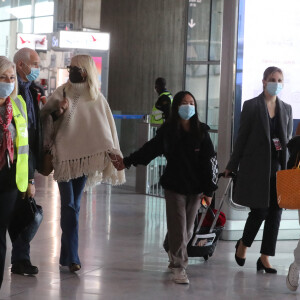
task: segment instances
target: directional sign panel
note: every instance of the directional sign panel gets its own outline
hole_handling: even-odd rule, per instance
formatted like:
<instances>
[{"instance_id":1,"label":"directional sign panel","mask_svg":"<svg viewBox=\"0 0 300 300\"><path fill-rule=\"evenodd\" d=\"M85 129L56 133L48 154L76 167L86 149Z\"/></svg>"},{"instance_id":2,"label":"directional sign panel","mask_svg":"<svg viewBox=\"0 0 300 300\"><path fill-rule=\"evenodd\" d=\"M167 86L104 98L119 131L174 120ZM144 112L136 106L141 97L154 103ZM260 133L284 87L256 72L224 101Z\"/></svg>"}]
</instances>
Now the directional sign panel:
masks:
<instances>
[{"instance_id":1,"label":"directional sign panel","mask_svg":"<svg viewBox=\"0 0 300 300\"><path fill-rule=\"evenodd\" d=\"M109 50L109 48L110 37L109 33L89 32L62 31L60 31L59 34L59 47L62 48L67 48L74 49L72 48L81 49L105 50Z\"/></svg>"},{"instance_id":2,"label":"directional sign panel","mask_svg":"<svg viewBox=\"0 0 300 300\"><path fill-rule=\"evenodd\" d=\"M35 34L29 34L21 33L17 33L17 49L26 48L24 47L30 48L36 50L47 50L48 44L48 42L47 35Z\"/></svg>"}]
</instances>

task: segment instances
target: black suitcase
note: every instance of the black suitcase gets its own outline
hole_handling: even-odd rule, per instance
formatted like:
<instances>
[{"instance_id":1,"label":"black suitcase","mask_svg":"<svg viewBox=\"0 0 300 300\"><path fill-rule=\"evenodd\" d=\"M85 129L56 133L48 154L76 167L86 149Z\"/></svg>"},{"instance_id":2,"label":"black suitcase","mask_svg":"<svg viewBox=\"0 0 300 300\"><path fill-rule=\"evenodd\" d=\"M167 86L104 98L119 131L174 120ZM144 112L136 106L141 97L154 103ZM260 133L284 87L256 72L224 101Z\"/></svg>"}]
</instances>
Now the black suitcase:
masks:
<instances>
[{"instance_id":1,"label":"black suitcase","mask_svg":"<svg viewBox=\"0 0 300 300\"><path fill-rule=\"evenodd\" d=\"M215 249L218 241L223 230L224 226L216 226L222 207L230 188L232 180L232 176L227 185L224 193L216 213L209 207L201 206L196 216L194 230L193 235L187 246L188 257L202 257L206 260L213 255ZM207 213L213 214L213 221L209 227L202 225ZM167 234L163 246L167 253L169 249L168 244L168 239ZM218 176L218 182L221 177L224 177L224 173L220 173Z\"/></svg>"}]
</instances>

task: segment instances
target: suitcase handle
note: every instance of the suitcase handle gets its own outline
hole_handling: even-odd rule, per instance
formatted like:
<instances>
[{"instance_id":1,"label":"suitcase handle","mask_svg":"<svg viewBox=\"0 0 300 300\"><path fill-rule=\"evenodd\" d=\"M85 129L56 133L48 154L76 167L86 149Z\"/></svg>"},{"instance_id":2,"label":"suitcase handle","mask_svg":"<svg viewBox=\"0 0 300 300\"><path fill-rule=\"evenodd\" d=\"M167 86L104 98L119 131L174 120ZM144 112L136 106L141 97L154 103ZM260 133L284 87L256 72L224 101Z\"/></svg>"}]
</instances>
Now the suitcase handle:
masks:
<instances>
[{"instance_id":1,"label":"suitcase handle","mask_svg":"<svg viewBox=\"0 0 300 300\"><path fill-rule=\"evenodd\" d=\"M199 222L197 226L196 232L198 232L199 231L201 227L205 217L209 209L211 210L211 211L214 215L214 219L211 226L209 230L209 233L211 233L215 227L217 221L221 211L222 205L223 207L224 200L226 197L228 193L234 176L236 176L235 173L232 172L228 175L230 175L230 179L226 187L221 201L218 208L217 212L214 214L211 208L209 207L208 206L202 214ZM221 177L225 177L225 172L218 174L218 182Z\"/></svg>"},{"instance_id":2,"label":"suitcase handle","mask_svg":"<svg viewBox=\"0 0 300 300\"><path fill-rule=\"evenodd\" d=\"M230 172L228 175L228 177L233 178L237 175L233 172ZM225 172L220 173L218 175L218 179L220 179L222 177L226 178L225 177Z\"/></svg>"}]
</instances>

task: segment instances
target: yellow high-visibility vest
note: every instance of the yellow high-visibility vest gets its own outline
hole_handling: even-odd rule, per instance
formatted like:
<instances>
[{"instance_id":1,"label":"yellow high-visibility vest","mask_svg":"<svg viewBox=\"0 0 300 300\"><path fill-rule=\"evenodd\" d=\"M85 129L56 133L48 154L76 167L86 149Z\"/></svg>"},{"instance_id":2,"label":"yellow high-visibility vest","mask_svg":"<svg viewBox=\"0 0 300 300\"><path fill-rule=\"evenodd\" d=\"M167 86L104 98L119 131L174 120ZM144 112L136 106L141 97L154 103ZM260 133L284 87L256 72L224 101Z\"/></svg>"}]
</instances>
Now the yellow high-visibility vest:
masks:
<instances>
[{"instance_id":1,"label":"yellow high-visibility vest","mask_svg":"<svg viewBox=\"0 0 300 300\"><path fill-rule=\"evenodd\" d=\"M163 124L164 121L163 116L163 112L155 107L155 104L153 105L150 121L151 124ZM163 95L165 95L169 97L171 101L171 104L172 106L173 98L170 92L164 92L159 95L160 98Z\"/></svg>"},{"instance_id":2,"label":"yellow high-visibility vest","mask_svg":"<svg viewBox=\"0 0 300 300\"><path fill-rule=\"evenodd\" d=\"M16 183L19 191L24 192L27 190L28 184L28 176L29 170L28 166L29 152L28 136L27 115L27 111L26 104L24 100L20 94L16 99L11 99L12 106L13 110L13 118L15 123L16 129L16 148L17 152L16 173Z\"/></svg>"}]
</instances>

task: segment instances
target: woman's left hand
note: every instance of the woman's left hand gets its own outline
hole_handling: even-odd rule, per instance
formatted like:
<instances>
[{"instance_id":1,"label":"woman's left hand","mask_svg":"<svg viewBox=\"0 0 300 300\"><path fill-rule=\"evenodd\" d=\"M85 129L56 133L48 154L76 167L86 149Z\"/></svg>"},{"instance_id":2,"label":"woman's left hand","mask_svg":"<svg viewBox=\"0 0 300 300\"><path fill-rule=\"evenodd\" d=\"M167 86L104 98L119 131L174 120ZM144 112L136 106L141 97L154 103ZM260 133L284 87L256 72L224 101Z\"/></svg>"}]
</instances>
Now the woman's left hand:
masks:
<instances>
[{"instance_id":1,"label":"woman's left hand","mask_svg":"<svg viewBox=\"0 0 300 300\"><path fill-rule=\"evenodd\" d=\"M206 203L207 203L208 206L210 206L212 201L212 197L209 197L205 195L204 194L202 198L204 198Z\"/></svg>"}]
</instances>

